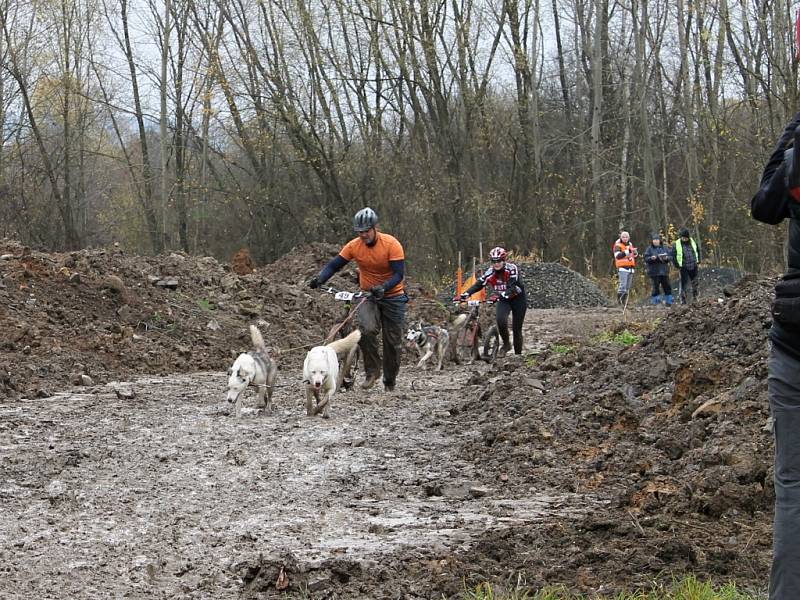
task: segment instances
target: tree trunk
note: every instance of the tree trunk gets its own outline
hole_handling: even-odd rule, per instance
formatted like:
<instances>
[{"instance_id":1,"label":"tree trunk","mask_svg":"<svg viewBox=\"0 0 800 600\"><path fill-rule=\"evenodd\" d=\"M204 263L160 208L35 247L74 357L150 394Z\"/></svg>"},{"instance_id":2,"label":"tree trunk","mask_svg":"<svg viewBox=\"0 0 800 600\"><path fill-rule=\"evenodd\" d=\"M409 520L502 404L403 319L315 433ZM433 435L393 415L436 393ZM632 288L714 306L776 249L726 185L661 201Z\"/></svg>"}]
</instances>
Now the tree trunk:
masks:
<instances>
[{"instance_id":1,"label":"tree trunk","mask_svg":"<svg viewBox=\"0 0 800 600\"><path fill-rule=\"evenodd\" d=\"M167 79L171 30L171 0L164 0L164 11L161 41L161 67L160 90L160 180L162 229L161 233L162 245L167 248L170 244L167 232L167 210L170 192L167 174L168 174L169 143L168 138L167 91L168 84Z\"/></svg>"},{"instance_id":2,"label":"tree trunk","mask_svg":"<svg viewBox=\"0 0 800 600\"><path fill-rule=\"evenodd\" d=\"M128 0L120 0L124 41L124 51L130 73L134 104L134 111L138 129L140 150L142 155L141 159L142 183L144 194L141 199L153 251L159 254L163 249L162 239L159 234L158 221L154 207L153 176L148 147L147 136L139 90L137 72L130 37L127 7Z\"/></svg>"},{"instance_id":3,"label":"tree trunk","mask_svg":"<svg viewBox=\"0 0 800 600\"><path fill-rule=\"evenodd\" d=\"M563 45L561 38L561 30L558 4L558 0L552 0L552 7L553 13L555 34L557 59L558 63L559 79L564 106L565 120L569 128L572 124L572 114L571 103L566 73Z\"/></svg>"},{"instance_id":4,"label":"tree trunk","mask_svg":"<svg viewBox=\"0 0 800 600\"><path fill-rule=\"evenodd\" d=\"M603 85L604 78L603 65L605 58L604 32L606 23L608 8L608 0L595 0L595 22L591 61L592 90L591 145L591 187L594 210L594 227L595 247L599 248L607 246L608 233L605 229L605 201L602 184L603 176L603 156L604 150L601 138L602 130L604 92Z\"/></svg>"}]
</instances>

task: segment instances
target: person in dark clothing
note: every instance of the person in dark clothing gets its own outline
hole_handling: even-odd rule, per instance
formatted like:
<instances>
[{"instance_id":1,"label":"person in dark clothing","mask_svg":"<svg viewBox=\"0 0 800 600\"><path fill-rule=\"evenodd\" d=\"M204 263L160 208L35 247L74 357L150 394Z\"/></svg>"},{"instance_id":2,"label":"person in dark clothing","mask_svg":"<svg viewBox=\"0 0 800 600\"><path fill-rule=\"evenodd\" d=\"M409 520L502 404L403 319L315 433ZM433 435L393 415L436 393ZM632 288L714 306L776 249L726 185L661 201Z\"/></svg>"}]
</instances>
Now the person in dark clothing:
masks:
<instances>
[{"instance_id":1,"label":"person in dark clothing","mask_svg":"<svg viewBox=\"0 0 800 600\"><path fill-rule=\"evenodd\" d=\"M671 306L673 302L672 289L669 280L669 270L671 255L670 249L663 245L661 235L655 232L651 237L651 244L644 253L644 260L646 265L647 273L651 280L652 284L651 304L658 305L663 301L667 306ZM663 297L661 292L663 289Z\"/></svg>"},{"instance_id":2,"label":"person in dark clothing","mask_svg":"<svg viewBox=\"0 0 800 600\"><path fill-rule=\"evenodd\" d=\"M353 220L353 230L358 236L347 243L333 259L308 284L312 289L320 286L351 260L355 260L359 268L359 283L361 290L370 292L370 299L362 305L357 314L358 324L363 334L359 343L364 356L365 380L361 386L365 390L375 385L383 369L383 381L386 391L393 391L400 365L406 304L408 300L404 287L405 260L403 247L396 238L378 230L378 216L373 209L366 207L357 212ZM383 357L382 362L379 350L378 335L382 332L383 341Z\"/></svg>"},{"instance_id":3,"label":"person in dark clothing","mask_svg":"<svg viewBox=\"0 0 800 600\"><path fill-rule=\"evenodd\" d=\"M769 588L769 600L788 600L797 598L800 593L800 155L796 152L800 139L800 113L798 113L783 131L771 156L764 169L759 189L751 201L751 215L757 220L770 224L778 224L789 218L788 239L788 270L775 289L776 294L772 309L773 320L769 335L771 346L768 364L768 393L772 418L775 446L774 468L775 508L773 530L773 558Z\"/></svg>"},{"instance_id":4,"label":"person in dark clothing","mask_svg":"<svg viewBox=\"0 0 800 600\"><path fill-rule=\"evenodd\" d=\"M681 304L686 304L687 298L687 289L690 283L693 301L698 299L698 266L701 259L698 245L695 240L691 237L688 228L683 227L679 233L679 239L675 244L673 252L673 261L675 265L679 270L680 278L680 287L679 292Z\"/></svg>"},{"instance_id":5,"label":"person in dark clothing","mask_svg":"<svg viewBox=\"0 0 800 600\"><path fill-rule=\"evenodd\" d=\"M461 299L465 300L471 295L483 288L488 284L500 297L496 307L496 321L503 344L497 356L503 358L511 348L508 326L509 312L512 316L513 346L515 354L522 354L523 343L522 330L527 304L524 287L518 268L515 264L506 262L507 252L503 247L495 247L490 252L491 265L483 274L479 276L476 282L460 295Z\"/></svg>"}]
</instances>

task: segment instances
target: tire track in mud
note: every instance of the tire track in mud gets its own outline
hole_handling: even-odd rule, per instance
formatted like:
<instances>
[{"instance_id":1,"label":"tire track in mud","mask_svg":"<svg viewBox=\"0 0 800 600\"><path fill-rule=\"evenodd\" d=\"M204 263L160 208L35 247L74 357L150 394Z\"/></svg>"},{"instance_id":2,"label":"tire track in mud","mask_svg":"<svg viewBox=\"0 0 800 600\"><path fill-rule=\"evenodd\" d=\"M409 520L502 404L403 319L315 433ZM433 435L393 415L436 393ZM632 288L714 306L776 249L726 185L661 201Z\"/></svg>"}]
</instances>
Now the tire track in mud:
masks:
<instances>
[{"instance_id":1,"label":"tire track in mud","mask_svg":"<svg viewBox=\"0 0 800 600\"><path fill-rule=\"evenodd\" d=\"M0 595L10 597L200 596L222 598L273 587L280 568L285 567L290 590L322 593L333 585L348 598L375 598L387 578L398 580L421 563L468 551L474 541L487 532L554 519L576 519L602 501L582 495L531 489L522 497L484 480L474 464L460 459L457 450L465 444L479 444L479 423L471 430L455 429L447 407L458 402L464 380L487 365L452 366L440 373L404 367L395 393L352 391L335 395L330 420L304 416L302 388L296 373L280 373L273 415L258 414L248 393L240 422L228 414L223 373L208 373L144 379L0 407L0 496L5 508L0 517L0 558L4 567ZM114 387L133 387L137 395L132 401L116 397Z\"/></svg>"}]
</instances>

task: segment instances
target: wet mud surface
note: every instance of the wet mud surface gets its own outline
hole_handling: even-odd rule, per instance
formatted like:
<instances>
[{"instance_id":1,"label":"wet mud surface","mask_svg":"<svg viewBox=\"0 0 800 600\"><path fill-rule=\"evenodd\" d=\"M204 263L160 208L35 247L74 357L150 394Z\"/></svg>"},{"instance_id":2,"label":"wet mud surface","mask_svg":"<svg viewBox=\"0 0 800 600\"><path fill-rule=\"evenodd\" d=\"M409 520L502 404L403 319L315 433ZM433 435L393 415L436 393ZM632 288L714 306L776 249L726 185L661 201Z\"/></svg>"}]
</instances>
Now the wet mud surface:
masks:
<instances>
[{"instance_id":1,"label":"wet mud surface","mask_svg":"<svg viewBox=\"0 0 800 600\"><path fill-rule=\"evenodd\" d=\"M382 597L380 578L400 587L409 562L447 561L453 554L468 553L485 535L555 520L576 520L605 503L599 496L544 488L509 494L485 478L478 465L459 456L458 449L479 435L476 430L453 428L446 404L458 398L458 373L448 371L419 378L409 369L394 393L353 391L337 395L330 420L304 417L300 383L282 378L275 394L276 410L268 416L247 405L238 423L223 398L224 373L207 373L143 379L22 402L0 409L3 432L3 536L4 592L24 597L99 597L140 595L237 597L244 589L265 591L275 584L282 566L291 590L338 591L349 597ZM134 390L133 400L119 399L113 389Z\"/></svg>"}]
</instances>

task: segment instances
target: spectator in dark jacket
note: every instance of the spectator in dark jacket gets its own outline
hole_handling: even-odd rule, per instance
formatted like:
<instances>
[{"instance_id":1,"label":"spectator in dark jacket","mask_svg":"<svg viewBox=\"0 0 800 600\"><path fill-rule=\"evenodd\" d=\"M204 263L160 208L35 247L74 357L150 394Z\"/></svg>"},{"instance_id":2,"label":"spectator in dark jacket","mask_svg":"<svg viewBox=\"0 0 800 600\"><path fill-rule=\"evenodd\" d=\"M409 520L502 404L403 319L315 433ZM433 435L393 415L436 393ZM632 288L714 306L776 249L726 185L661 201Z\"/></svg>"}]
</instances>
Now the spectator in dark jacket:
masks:
<instances>
[{"instance_id":1,"label":"spectator in dark jacket","mask_svg":"<svg viewBox=\"0 0 800 600\"><path fill-rule=\"evenodd\" d=\"M680 287L679 291L681 304L686 304L687 298L687 287L691 284L693 301L698 299L698 266L701 259L698 245L690 235L688 228L683 227L679 233L679 239L675 244L673 251L673 261L675 265L679 270L680 276Z\"/></svg>"},{"instance_id":2,"label":"spectator in dark jacket","mask_svg":"<svg viewBox=\"0 0 800 600\"><path fill-rule=\"evenodd\" d=\"M655 232L651 237L651 245L645 250L644 259L648 275L651 279L652 285L651 304L658 305L663 301L667 306L671 306L673 302L672 289L669 280L669 275L671 255L671 250L663 244L661 236ZM663 295L660 293L663 289Z\"/></svg>"}]
</instances>

